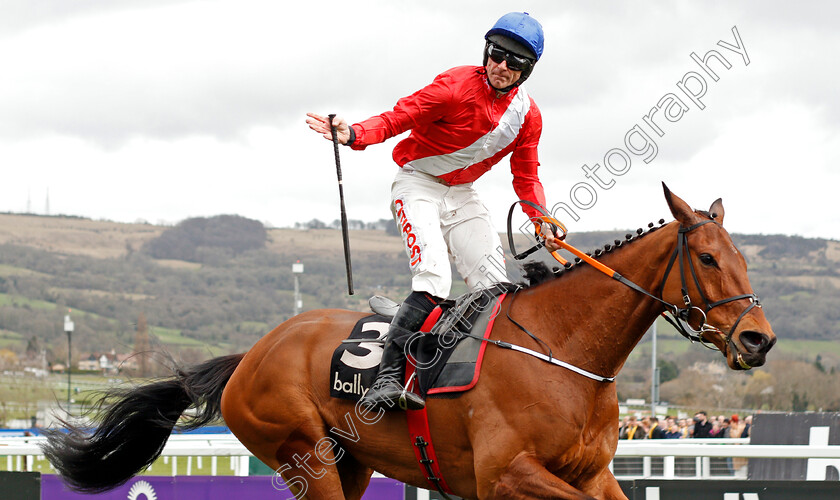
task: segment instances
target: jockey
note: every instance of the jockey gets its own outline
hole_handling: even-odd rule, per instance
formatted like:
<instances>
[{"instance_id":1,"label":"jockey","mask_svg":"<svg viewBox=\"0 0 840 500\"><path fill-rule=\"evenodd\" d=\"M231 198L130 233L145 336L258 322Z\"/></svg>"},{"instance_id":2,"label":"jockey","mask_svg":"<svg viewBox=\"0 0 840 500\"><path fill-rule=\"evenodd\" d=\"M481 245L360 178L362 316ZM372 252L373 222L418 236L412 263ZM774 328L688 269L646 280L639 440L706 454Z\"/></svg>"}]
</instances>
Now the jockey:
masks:
<instances>
[{"instance_id":1,"label":"jockey","mask_svg":"<svg viewBox=\"0 0 840 500\"><path fill-rule=\"evenodd\" d=\"M482 66L460 66L439 74L431 84L398 101L393 110L352 125L338 116L333 120L339 142L359 151L411 129L410 135L398 143L393 151L393 158L400 167L391 188L392 212L403 239L412 275L412 291L396 313L387 336L377 379L361 402L375 408L392 408L402 395L406 361L404 350L410 336L417 332L436 305L449 295L452 279L448 254L452 254L457 269L471 290L483 289L508 280L504 263L504 252L487 210L471 184L509 154L514 190L519 198L544 206L546 198L537 173L539 165L537 149L542 129L541 115L535 103L520 85L527 79L542 54L544 37L541 25L526 13L513 12L502 16L486 34ZM326 117L309 113L307 121L311 129L332 140L329 121ZM418 394L405 392L408 409L422 409L425 403ZM541 214L526 205L524 211L536 222ZM549 237L545 244L550 251L558 250Z\"/></svg>"}]
</instances>

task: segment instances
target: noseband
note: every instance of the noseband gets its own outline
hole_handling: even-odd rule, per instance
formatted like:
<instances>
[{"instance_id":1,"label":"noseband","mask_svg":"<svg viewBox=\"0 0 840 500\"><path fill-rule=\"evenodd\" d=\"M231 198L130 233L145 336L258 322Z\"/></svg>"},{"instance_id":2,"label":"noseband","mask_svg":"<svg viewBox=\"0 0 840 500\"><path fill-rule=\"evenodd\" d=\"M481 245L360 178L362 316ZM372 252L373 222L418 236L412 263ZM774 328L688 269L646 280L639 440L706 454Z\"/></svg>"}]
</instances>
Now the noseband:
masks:
<instances>
[{"instance_id":1,"label":"noseband","mask_svg":"<svg viewBox=\"0 0 840 500\"><path fill-rule=\"evenodd\" d=\"M722 330L706 322L707 314L715 307L739 300L747 299L750 303L739 316L726 335L723 352L726 356L735 331L741 320L756 306L761 307L760 301L755 293L737 295L710 303L700 285L689 249L686 235L693 230L708 223L720 224L711 218L688 227L679 226L677 240L677 245L670 258L659 289L664 291L665 284L673 267L674 262L678 260L681 283L681 291L684 303L684 308L680 308L667 302L660 298L654 297L665 305L668 312L672 317L664 316L683 336L693 342L696 341L707 347L715 349L717 347L709 347L708 342L703 338L704 334L711 333L723 334ZM689 296L686 283L685 261L687 259L691 276L705 306L704 310L693 304ZM698 311L702 317L700 329L694 329L689 322L689 316L692 311ZM737 351L737 346L732 345L736 349L738 364L745 369L752 368L743 359L741 353Z\"/></svg>"}]
</instances>

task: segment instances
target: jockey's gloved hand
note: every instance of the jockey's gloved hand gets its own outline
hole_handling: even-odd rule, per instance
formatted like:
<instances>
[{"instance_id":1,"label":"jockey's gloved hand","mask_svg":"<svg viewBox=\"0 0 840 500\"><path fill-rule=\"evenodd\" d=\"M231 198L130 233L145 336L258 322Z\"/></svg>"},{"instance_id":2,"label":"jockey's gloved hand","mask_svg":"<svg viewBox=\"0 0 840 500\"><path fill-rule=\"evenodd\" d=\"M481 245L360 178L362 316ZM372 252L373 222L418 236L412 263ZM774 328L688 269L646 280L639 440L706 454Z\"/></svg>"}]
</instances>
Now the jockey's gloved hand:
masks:
<instances>
[{"instance_id":1,"label":"jockey's gloved hand","mask_svg":"<svg viewBox=\"0 0 840 500\"><path fill-rule=\"evenodd\" d=\"M549 216L539 216L539 217L532 219L535 225L535 236L541 241L547 238L554 238L562 241L566 238L567 231L566 227L558 220Z\"/></svg>"}]
</instances>

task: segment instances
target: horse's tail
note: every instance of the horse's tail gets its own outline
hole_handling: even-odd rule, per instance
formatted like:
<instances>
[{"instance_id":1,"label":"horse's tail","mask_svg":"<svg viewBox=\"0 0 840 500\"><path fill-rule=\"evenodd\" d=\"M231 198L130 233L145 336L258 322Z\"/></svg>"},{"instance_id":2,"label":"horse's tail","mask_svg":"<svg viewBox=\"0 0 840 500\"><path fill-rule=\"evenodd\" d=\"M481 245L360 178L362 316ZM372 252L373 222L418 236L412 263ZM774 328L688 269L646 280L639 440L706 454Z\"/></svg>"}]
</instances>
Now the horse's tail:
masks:
<instances>
[{"instance_id":1,"label":"horse's tail","mask_svg":"<svg viewBox=\"0 0 840 500\"><path fill-rule=\"evenodd\" d=\"M197 428L221 417L221 398L224 387L245 354L235 354L212 359L186 370L176 369L174 376L131 389L117 389L109 391L99 401L100 408L112 404L100 414L101 425L90 435L78 427L63 420L67 432L60 430L48 431L48 441L43 445L43 452L71 489L82 492L91 493L106 491L122 484L147 467L160 455L176 423L184 411L190 407L196 407L196 414L190 417L181 428L188 430Z\"/></svg>"}]
</instances>

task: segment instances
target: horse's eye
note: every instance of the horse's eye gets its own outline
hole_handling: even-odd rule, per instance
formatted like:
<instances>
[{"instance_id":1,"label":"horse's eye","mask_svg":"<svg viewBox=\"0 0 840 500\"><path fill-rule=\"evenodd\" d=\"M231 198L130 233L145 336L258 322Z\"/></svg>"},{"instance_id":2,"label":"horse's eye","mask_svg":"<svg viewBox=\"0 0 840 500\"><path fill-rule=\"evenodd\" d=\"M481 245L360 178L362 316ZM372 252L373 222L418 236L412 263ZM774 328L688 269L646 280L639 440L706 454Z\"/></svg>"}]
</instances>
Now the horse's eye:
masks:
<instances>
[{"instance_id":1,"label":"horse's eye","mask_svg":"<svg viewBox=\"0 0 840 500\"><path fill-rule=\"evenodd\" d=\"M714 258L714 257L709 254L705 253L704 253L699 256L701 263L708 266L716 266L716 262Z\"/></svg>"}]
</instances>

